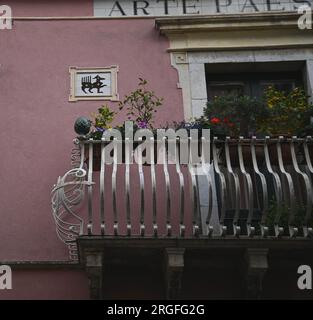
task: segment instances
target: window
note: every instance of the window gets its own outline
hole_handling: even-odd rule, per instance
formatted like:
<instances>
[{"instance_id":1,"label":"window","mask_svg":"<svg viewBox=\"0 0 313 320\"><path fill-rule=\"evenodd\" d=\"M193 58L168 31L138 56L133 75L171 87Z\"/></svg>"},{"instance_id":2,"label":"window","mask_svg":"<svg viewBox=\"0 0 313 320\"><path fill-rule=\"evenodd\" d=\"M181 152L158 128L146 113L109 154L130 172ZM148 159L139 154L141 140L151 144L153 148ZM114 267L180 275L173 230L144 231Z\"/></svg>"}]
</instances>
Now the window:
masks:
<instances>
[{"instance_id":1,"label":"window","mask_svg":"<svg viewBox=\"0 0 313 320\"><path fill-rule=\"evenodd\" d=\"M271 63L243 63L206 65L206 75L208 99L210 100L217 96L225 95L226 94L247 95L255 97L262 97L266 88L272 86L278 90L282 90L289 93L295 86L303 86L302 64L298 62L294 63L291 63L285 64L277 63L274 65Z\"/></svg>"}]
</instances>

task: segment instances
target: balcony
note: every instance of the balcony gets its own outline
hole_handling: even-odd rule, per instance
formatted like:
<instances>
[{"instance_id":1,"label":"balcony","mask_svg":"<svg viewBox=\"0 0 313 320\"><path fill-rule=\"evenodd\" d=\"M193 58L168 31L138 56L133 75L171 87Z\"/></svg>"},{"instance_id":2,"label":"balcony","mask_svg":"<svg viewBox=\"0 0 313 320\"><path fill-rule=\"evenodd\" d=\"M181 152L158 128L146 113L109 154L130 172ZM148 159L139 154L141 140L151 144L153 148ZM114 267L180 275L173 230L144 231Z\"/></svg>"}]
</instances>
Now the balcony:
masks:
<instances>
[{"instance_id":1,"label":"balcony","mask_svg":"<svg viewBox=\"0 0 313 320\"><path fill-rule=\"evenodd\" d=\"M285 138L245 139L241 137L237 139L227 138L223 140L216 138L209 142L202 140L193 145L199 148L199 160L196 164L191 158L193 142L191 138L185 141L188 151L189 159L188 163L181 164L181 141L177 138L173 153L168 152L170 143L169 139L155 141L152 137L144 154L139 141L137 148L136 162L132 163L133 155L128 159L130 144L129 140L120 142L116 139L112 142L75 139L71 157L72 169L57 180L52 192L52 210L58 237L68 246L70 259L79 261L91 269L102 264L103 250L115 252L113 256L117 259L129 257L131 248L138 250L148 258L152 250L165 250L168 266L167 270L171 270L171 261L176 261L173 267L180 275L180 260L186 250L196 255L211 250L225 250L229 253L246 251L250 255L248 260L251 266L258 255L262 255L260 270L267 269L267 250L304 250L312 247L312 215L313 141L312 137L300 138ZM143 163L143 156L149 153L153 161L148 165ZM126 151L119 160L117 154L120 143ZM173 297L177 288L169 291L168 297ZM112 164L107 162L108 153L113 158ZM106 153L110 144L112 150ZM256 254L254 249L262 250ZM95 252L101 252L100 257Z\"/></svg>"}]
</instances>

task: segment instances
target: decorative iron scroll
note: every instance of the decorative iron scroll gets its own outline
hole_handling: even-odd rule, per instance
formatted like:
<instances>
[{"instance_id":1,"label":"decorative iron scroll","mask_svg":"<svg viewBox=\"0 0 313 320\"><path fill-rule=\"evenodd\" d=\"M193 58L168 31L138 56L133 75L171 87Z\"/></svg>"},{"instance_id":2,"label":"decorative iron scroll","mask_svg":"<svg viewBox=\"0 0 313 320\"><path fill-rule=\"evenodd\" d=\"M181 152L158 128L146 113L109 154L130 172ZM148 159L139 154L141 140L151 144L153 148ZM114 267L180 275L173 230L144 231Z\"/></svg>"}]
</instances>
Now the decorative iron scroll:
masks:
<instances>
[{"instance_id":1,"label":"decorative iron scroll","mask_svg":"<svg viewBox=\"0 0 313 320\"><path fill-rule=\"evenodd\" d=\"M78 260L76 239L78 236L83 234L83 226L84 222L82 218L77 215L74 210L76 208L81 204L84 199L84 189L85 185L89 185L91 184L84 180L87 172L83 168L83 163L84 145L79 145L79 140L74 140L75 145L72 151L71 162L73 169L67 172L63 177L59 177L56 185L54 185L52 192L52 211L56 226L56 231L59 238L62 241L68 246L69 252L69 256L71 260Z\"/></svg>"}]
</instances>

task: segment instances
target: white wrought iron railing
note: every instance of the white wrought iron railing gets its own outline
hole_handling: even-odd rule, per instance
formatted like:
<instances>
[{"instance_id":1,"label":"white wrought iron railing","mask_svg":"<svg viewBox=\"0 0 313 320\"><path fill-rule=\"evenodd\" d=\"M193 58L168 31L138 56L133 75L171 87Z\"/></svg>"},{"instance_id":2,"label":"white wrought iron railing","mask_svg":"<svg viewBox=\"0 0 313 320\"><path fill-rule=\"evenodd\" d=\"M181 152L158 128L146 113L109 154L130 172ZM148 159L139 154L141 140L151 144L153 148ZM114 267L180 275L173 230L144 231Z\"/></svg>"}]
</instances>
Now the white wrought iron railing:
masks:
<instances>
[{"instance_id":1,"label":"white wrought iron railing","mask_svg":"<svg viewBox=\"0 0 313 320\"><path fill-rule=\"evenodd\" d=\"M138 237L221 238L225 237L238 238L302 237L310 239L312 235L313 179L313 139L309 137L250 139L239 138L222 140L215 137L211 142L211 155L206 155L203 140L199 144L200 163L181 164L178 156L172 159L167 151L168 139L161 141L163 147L159 153L162 159L161 163L152 162L148 165L143 164L141 145L139 140L137 163L130 163L132 159L128 158L130 141L123 141L125 151L121 165L118 160L117 151L119 142L114 139L112 149L113 163L107 164L106 149L109 143L104 140L100 141L76 139L72 155L72 169L59 178L52 191L52 210L58 236L69 248L71 259L78 259L76 238L83 235L93 236L128 237ZM154 159L156 141L151 137L148 151ZM175 155L179 155L180 141L177 139ZM190 149L191 138L187 142Z\"/></svg>"}]
</instances>

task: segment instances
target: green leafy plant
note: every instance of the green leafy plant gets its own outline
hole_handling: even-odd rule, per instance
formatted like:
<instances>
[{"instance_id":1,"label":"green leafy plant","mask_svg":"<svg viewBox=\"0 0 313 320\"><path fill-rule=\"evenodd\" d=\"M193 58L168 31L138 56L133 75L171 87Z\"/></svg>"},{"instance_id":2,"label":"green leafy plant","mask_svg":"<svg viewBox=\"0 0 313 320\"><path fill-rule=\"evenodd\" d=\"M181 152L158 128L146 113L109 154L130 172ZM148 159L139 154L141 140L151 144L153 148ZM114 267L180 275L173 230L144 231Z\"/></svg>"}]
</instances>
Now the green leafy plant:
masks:
<instances>
[{"instance_id":1,"label":"green leafy plant","mask_svg":"<svg viewBox=\"0 0 313 320\"><path fill-rule=\"evenodd\" d=\"M216 96L213 100L208 102L206 107L204 110L204 115L210 123L210 127L214 134L221 136L222 135L236 136L241 135L248 136L256 133L257 118L266 117L263 101L259 99L244 95L243 96L235 95Z\"/></svg>"},{"instance_id":2,"label":"green leafy plant","mask_svg":"<svg viewBox=\"0 0 313 320\"><path fill-rule=\"evenodd\" d=\"M104 131L111 128L110 124L111 124L114 119L114 117L116 113L110 109L108 105L103 105L98 109L98 113L93 113L92 115L93 119L92 123L94 128L91 133L91 136L93 139L100 140Z\"/></svg>"},{"instance_id":3,"label":"green leafy plant","mask_svg":"<svg viewBox=\"0 0 313 320\"><path fill-rule=\"evenodd\" d=\"M98 114L94 114L94 125L96 128L107 129L109 128L109 124L114 120L115 112L111 110L110 109L106 104L98 109Z\"/></svg>"},{"instance_id":4,"label":"green leafy plant","mask_svg":"<svg viewBox=\"0 0 313 320\"><path fill-rule=\"evenodd\" d=\"M309 136L313 137L313 123L310 124L302 128L299 128L298 132L297 130L297 135L300 137L304 137Z\"/></svg>"},{"instance_id":5,"label":"green leafy plant","mask_svg":"<svg viewBox=\"0 0 313 320\"><path fill-rule=\"evenodd\" d=\"M198 130L199 139L201 139L202 135L202 129L211 129L211 123L204 116L200 116L202 117L192 119L189 121L184 121L186 120L180 121L175 121L169 122L164 126L162 126L162 129L173 129L176 131L181 129L185 129L187 132L189 137L190 135L190 130Z\"/></svg>"},{"instance_id":6,"label":"green leafy plant","mask_svg":"<svg viewBox=\"0 0 313 320\"><path fill-rule=\"evenodd\" d=\"M271 199L270 201L266 223L269 227L271 231L273 231L277 213L278 211L278 205L276 200L275 199ZM295 207L294 218L294 220L293 225L296 227L301 228L303 225L305 221L306 209L304 205L297 204ZM289 217L291 209L287 206L283 204L281 208L280 214L279 225L287 229L288 225ZM313 221L310 221L308 226L311 227L313 226Z\"/></svg>"},{"instance_id":7,"label":"green leafy plant","mask_svg":"<svg viewBox=\"0 0 313 320\"><path fill-rule=\"evenodd\" d=\"M266 117L258 120L258 127L260 131L265 132L270 135L293 135L300 134L306 126L309 130L310 122L310 118L313 114L313 105L308 102L308 97L303 89L296 87L289 93L277 90L273 87L268 87L265 91L265 99Z\"/></svg>"},{"instance_id":8,"label":"green leafy plant","mask_svg":"<svg viewBox=\"0 0 313 320\"><path fill-rule=\"evenodd\" d=\"M119 103L119 109L121 110L125 108L127 109L127 115L129 120L133 120L138 126L140 128L146 128L153 129L153 121L152 121L154 113L157 112L157 108L162 105L163 99L156 96L154 92L146 89L147 81L139 77L139 82L138 87L136 90L125 96L124 100Z\"/></svg>"},{"instance_id":9,"label":"green leafy plant","mask_svg":"<svg viewBox=\"0 0 313 320\"><path fill-rule=\"evenodd\" d=\"M119 103L119 110L127 109L127 118L134 121L134 130L147 128L153 130L153 115L162 104L163 99L156 96L154 92L146 89L147 81L140 78L139 81L138 89L125 96L124 100ZM114 119L116 112L112 111L107 104L99 108L97 113L92 114L92 121L93 129L89 136L96 140L101 140L104 131L112 128L111 125ZM124 137L125 133L125 129L124 124L113 127L120 131Z\"/></svg>"}]
</instances>

